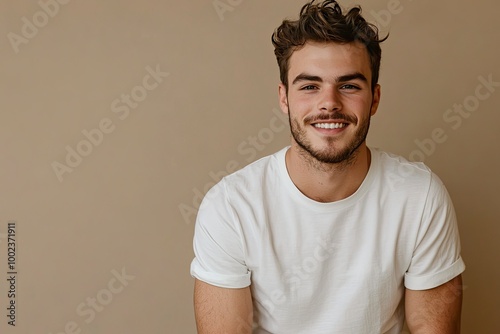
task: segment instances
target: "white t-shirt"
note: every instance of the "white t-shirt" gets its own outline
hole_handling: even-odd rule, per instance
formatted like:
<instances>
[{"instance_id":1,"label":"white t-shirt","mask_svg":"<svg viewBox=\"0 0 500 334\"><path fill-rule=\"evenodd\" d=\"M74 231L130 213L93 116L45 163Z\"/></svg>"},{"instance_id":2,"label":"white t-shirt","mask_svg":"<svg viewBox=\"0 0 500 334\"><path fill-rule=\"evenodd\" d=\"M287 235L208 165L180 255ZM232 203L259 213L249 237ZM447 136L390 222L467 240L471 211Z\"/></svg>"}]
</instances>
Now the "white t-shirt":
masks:
<instances>
[{"instance_id":1,"label":"white t-shirt","mask_svg":"<svg viewBox=\"0 0 500 334\"><path fill-rule=\"evenodd\" d=\"M329 203L316 202L301 193L289 177L285 163L286 148L273 155L263 158L224 178L208 192L200 206L195 229L194 244L195 257L191 265L191 275L212 285L229 288L251 287L256 327L253 333L335 333L348 334L401 333L404 320L404 288L415 290L429 289L441 285L462 273L465 267L460 255L460 240L453 206L443 183L424 164L407 162L404 158L370 148L372 158L369 170L362 184L354 194L342 200Z\"/></svg>"}]
</instances>

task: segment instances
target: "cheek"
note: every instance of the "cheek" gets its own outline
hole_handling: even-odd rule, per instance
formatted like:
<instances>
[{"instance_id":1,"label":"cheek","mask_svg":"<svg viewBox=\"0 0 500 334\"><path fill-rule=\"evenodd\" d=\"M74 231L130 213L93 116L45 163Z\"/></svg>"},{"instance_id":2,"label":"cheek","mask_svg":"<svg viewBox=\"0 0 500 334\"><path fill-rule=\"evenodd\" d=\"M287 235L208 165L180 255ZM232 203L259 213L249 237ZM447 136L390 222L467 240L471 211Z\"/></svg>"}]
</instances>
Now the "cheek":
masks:
<instances>
[{"instance_id":1,"label":"cheek","mask_svg":"<svg viewBox=\"0 0 500 334\"><path fill-rule=\"evenodd\" d=\"M299 96L292 96L294 97L289 96L289 106L295 113L300 112L305 112L308 110L313 109L313 108L315 104L313 96L301 95Z\"/></svg>"},{"instance_id":2,"label":"cheek","mask_svg":"<svg viewBox=\"0 0 500 334\"><path fill-rule=\"evenodd\" d=\"M360 96L353 97L349 102L352 110L361 115L369 114L371 111L372 101L372 97L370 96Z\"/></svg>"}]
</instances>

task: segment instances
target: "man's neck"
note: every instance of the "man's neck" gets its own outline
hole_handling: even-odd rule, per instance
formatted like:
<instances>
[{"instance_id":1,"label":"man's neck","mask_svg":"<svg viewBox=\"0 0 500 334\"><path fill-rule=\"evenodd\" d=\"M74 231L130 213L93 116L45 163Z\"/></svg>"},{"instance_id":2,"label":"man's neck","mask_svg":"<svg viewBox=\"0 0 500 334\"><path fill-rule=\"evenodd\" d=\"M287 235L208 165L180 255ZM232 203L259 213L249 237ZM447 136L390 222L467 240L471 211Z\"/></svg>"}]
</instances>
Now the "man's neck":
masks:
<instances>
[{"instance_id":1,"label":"man's neck","mask_svg":"<svg viewBox=\"0 0 500 334\"><path fill-rule=\"evenodd\" d=\"M354 194L362 183L370 167L371 157L370 151L364 142L353 154L353 158L348 161L336 164L321 163L310 156L305 156L306 152L301 151L302 149L295 142L286 153L286 166L291 179L297 188L306 196L318 202L335 202L346 198Z\"/></svg>"}]
</instances>

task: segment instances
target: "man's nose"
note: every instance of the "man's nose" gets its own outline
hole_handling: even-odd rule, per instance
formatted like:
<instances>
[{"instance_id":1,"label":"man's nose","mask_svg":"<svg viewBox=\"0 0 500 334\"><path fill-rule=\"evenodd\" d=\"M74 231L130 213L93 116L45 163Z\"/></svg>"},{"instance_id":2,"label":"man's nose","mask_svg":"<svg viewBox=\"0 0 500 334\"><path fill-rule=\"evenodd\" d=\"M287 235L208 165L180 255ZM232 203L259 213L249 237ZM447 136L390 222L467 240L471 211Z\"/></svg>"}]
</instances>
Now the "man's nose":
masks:
<instances>
[{"instance_id":1,"label":"man's nose","mask_svg":"<svg viewBox=\"0 0 500 334\"><path fill-rule=\"evenodd\" d=\"M323 89L319 102L318 107L321 111L334 112L342 109L342 105L341 96L340 92L336 89L332 88L327 88L329 89Z\"/></svg>"}]
</instances>

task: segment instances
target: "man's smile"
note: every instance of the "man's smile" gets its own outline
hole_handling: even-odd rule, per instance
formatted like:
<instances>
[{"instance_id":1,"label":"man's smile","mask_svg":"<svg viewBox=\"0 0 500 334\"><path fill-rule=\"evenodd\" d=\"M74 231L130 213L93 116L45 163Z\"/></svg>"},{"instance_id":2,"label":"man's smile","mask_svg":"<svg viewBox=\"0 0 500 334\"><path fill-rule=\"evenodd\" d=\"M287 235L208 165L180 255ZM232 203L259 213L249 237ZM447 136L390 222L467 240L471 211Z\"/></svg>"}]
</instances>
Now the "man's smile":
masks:
<instances>
[{"instance_id":1,"label":"man's smile","mask_svg":"<svg viewBox=\"0 0 500 334\"><path fill-rule=\"evenodd\" d=\"M323 123L317 123L313 124L314 127L324 129L337 129L345 127L348 124L344 123L325 122Z\"/></svg>"}]
</instances>

